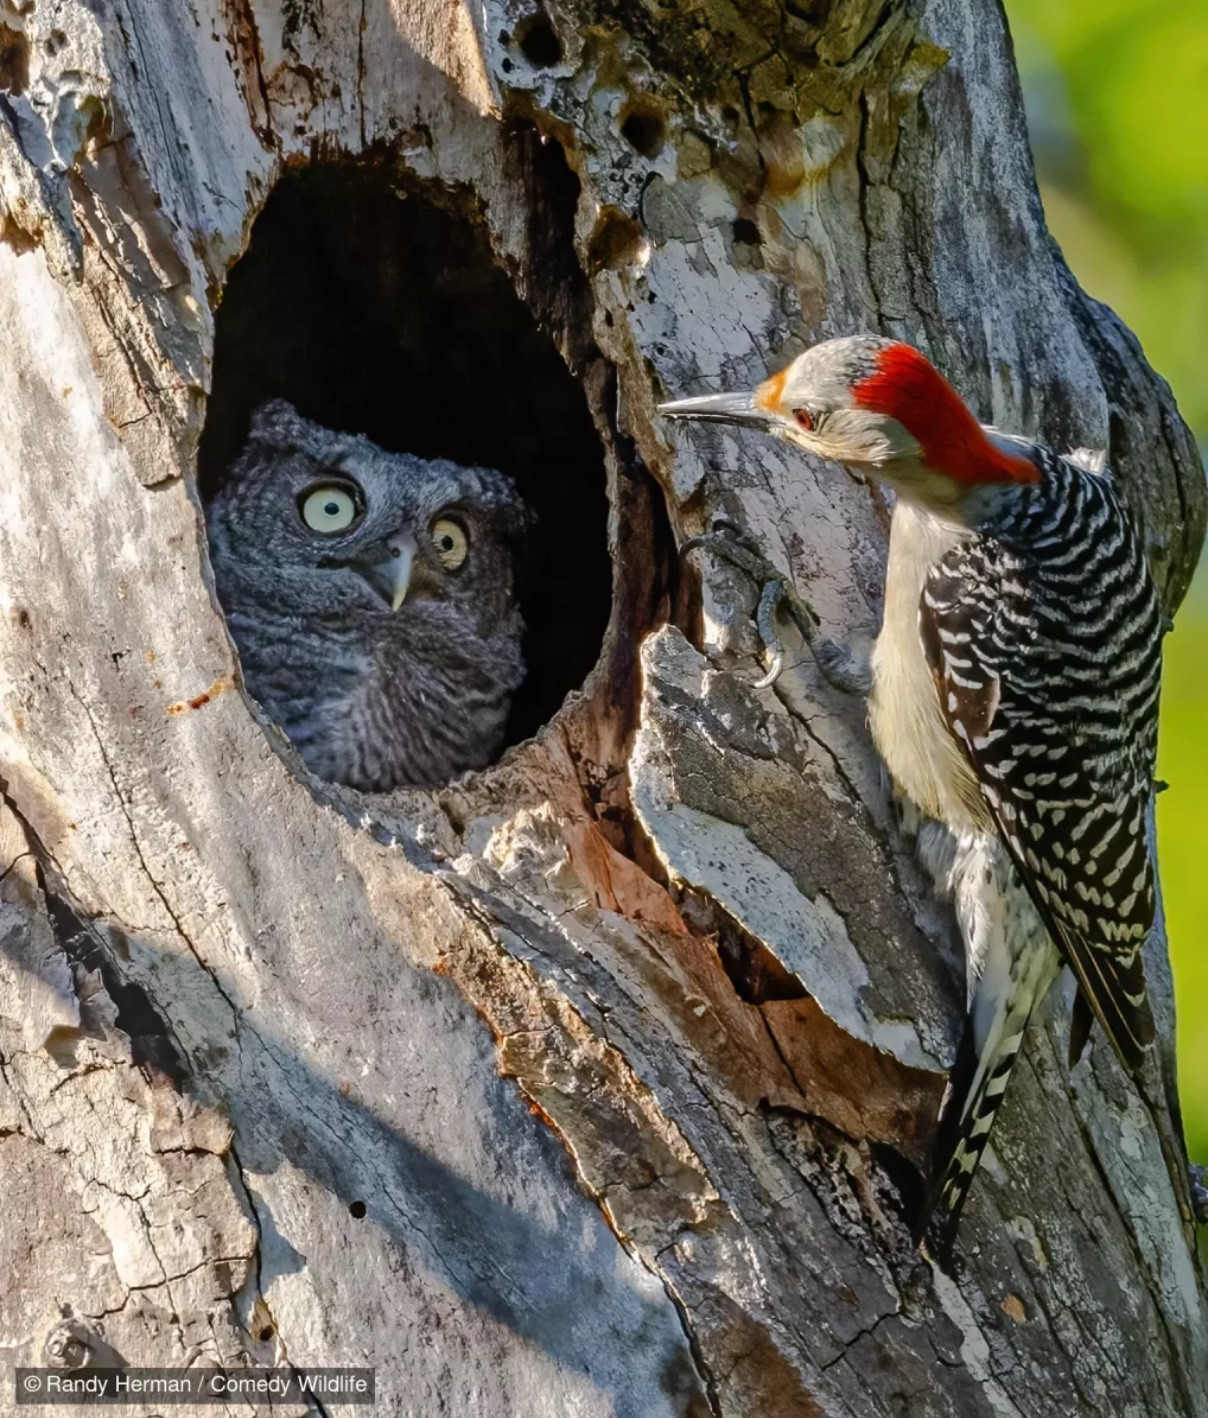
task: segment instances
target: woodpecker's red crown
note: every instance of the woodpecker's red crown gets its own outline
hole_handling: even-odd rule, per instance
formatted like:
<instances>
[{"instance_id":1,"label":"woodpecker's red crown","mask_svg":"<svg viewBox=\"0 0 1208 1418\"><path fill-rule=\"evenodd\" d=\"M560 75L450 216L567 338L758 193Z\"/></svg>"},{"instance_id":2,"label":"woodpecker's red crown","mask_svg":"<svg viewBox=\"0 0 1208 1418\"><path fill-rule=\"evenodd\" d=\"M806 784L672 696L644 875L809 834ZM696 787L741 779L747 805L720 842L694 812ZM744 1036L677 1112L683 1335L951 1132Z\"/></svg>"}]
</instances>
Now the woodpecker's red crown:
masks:
<instances>
[{"instance_id":1,"label":"woodpecker's red crown","mask_svg":"<svg viewBox=\"0 0 1208 1418\"><path fill-rule=\"evenodd\" d=\"M952 386L919 351L902 342L887 343L877 354L874 370L851 386L855 406L898 420L920 444L923 464L963 485L1010 482L1037 483L1041 475L1032 460L1003 451L990 438Z\"/></svg>"}]
</instances>

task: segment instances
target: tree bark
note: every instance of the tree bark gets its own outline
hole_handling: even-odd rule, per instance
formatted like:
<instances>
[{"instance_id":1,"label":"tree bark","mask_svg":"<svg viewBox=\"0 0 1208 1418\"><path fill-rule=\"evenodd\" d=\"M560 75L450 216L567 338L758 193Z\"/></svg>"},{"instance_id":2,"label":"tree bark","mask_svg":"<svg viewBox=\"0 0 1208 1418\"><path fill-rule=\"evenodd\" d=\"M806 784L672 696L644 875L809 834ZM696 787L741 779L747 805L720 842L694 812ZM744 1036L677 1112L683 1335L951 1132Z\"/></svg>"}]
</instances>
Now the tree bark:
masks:
<instances>
[{"instance_id":1,"label":"tree bark","mask_svg":"<svg viewBox=\"0 0 1208 1418\"><path fill-rule=\"evenodd\" d=\"M818 338L871 328L926 348L986 419L1059 446L1103 446L1145 524L1154 573L1172 611L1189 581L1205 523L1201 464L1168 390L1113 314L1080 292L1043 226L1006 27L998 6L963 0L825 0L786 7L683 0L488 0L472 7L426 0L0 0L0 767L0 1004L2 1339L10 1362L375 1364L379 1413L479 1415L1192 1415L1208 1411L1204 1280L1148 1115L1098 1032L1084 1062L1067 1069L1068 982L1040 1010L947 1275L920 1258L908 1235L964 997L959 941L892 810L858 705L838 697L799 652L774 689L756 689L755 587L717 558L674 549L722 516L747 528L837 634L876 629L887 522L882 501L832 468L739 435L681 437L653 414L659 398L754 382ZM441 790L367 799L314 781L245 697L206 566L197 466L226 283L278 178L315 163L345 167L473 232L565 361L589 408L607 477L612 606L600 658L581 691L491 770ZM1172 1097L1174 1020L1165 941L1157 931L1147 960ZM457 397L473 422L474 369Z\"/></svg>"}]
</instances>

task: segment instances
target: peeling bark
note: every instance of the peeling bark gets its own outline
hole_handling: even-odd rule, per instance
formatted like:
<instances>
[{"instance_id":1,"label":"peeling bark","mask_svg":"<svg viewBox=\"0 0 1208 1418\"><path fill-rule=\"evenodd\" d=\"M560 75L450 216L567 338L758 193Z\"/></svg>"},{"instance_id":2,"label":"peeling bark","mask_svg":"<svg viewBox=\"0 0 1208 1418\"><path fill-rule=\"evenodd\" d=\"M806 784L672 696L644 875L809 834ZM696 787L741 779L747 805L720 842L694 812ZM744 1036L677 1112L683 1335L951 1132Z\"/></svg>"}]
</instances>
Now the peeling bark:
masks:
<instances>
[{"instance_id":1,"label":"peeling bark","mask_svg":"<svg viewBox=\"0 0 1208 1418\"><path fill-rule=\"evenodd\" d=\"M497 0L472 8L409 0L0 1L0 1164L13 1205L0 1220L0 1328L13 1363L376 1365L379 1413L505 1415L1195 1415L1208 1406L1204 1286L1150 1120L1101 1038L1067 1070L1068 986L1043 1006L971 1201L953 1274L930 1268L908 1238L963 997L958 939L886 795L860 709L821 682L800 644L775 689L756 689L755 586L701 552L681 565L674 548L723 516L749 528L837 634L876 629L887 515L875 492L801 456L729 433L674 440L652 411L660 397L753 381L822 336L876 328L927 348L986 418L1061 446L1109 446L1171 610L1186 589L1205 524L1200 460L1169 394L1114 316L1080 292L1043 227L1003 16L971 0L640 6L629 0ZM246 395L214 362L228 280L277 181L331 163L391 201L430 202L485 250L578 382L607 480L613 606L596 668L547 725L488 770L436 792L367 799L314 781L245 697L205 564L201 510L225 413ZM1162 933L1148 961L1173 1098L1173 1008ZM572 459L556 478L587 489L588 470ZM473 382L455 407L473 425Z\"/></svg>"}]
</instances>

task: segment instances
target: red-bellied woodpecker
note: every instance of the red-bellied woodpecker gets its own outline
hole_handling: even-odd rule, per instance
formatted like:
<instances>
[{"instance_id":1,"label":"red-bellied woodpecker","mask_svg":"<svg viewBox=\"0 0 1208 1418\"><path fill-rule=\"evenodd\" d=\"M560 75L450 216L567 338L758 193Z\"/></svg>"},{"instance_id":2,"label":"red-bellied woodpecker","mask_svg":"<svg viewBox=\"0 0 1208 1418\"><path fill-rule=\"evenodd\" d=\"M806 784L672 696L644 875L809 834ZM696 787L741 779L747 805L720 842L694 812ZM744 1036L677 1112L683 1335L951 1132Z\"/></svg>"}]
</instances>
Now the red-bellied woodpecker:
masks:
<instances>
[{"instance_id":1,"label":"red-bellied woodpecker","mask_svg":"<svg viewBox=\"0 0 1208 1418\"><path fill-rule=\"evenodd\" d=\"M896 787L927 817L946 825L957 843L949 880L967 950L969 1026L941 1119L928 1211L932 1249L947 1252L1032 1013L1065 962L1080 986L1070 1047L1079 1053L1093 1013L1133 1077L1154 1034L1140 952L1154 917L1154 882L1145 826L1153 792L1163 620L1138 533L1110 481L1082 456L1063 458L1037 445L984 428L930 363L908 345L865 336L820 343L750 393L709 396L662 405L663 415L755 426L823 457L865 470L895 491L882 628L872 651L869 705L872 734Z\"/></svg>"}]
</instances>

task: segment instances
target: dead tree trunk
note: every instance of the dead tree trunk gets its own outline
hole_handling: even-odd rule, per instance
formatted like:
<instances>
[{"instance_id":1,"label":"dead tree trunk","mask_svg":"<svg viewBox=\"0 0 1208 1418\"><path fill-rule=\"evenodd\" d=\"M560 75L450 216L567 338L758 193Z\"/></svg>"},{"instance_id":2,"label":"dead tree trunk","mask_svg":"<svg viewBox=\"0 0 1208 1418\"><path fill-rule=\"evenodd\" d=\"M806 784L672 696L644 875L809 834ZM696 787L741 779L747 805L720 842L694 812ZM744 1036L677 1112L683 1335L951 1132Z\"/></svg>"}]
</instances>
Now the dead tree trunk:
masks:
<instances>
[{"instance_id":1,"label":"dead tree trunk","mask_svg":"<svg viewBox=\"0 0 1208 1418\"><path fill-rule=\"evenodd\" d=\"M675 439L652 413L658 398L754 381L819 337L873 328L925 346L988 419L1059 445L1104 446L1145 518L1154 569L1172 609L1188 583L1205 519L1199 460L1169 394L1117 319L1078 290L1043 227L1003 15L982 0L838 0L789 6L620 0L190 0L0 0L0 754L4 791L0 975L2 1344L10 1362L376 1364L379 1413L427 1415L1190 1415L1208 1412L1204 1287L1151 1126L1101 1038L1073 1072L1064 1065L1069 989L1044 1007L969 1208L952 1277L922 1262L907 1233L961 1010L960 948L892 816L862 716L801 664L759 691L750 584L699 553L680 566L676 545L723 516L749 527L837 633L876 628L887 515L868 487L744 437ZM372 433L375 420L437 452L496 447L542 515L534 677L503 762L446 790L373 801L314 782L238 689L236 659L210 592L200 514L254 400L279 391ZM1174 1039L1169 972L1160 938L1149 961L1169 1067Z\"/></svg>"}]
</instances>

